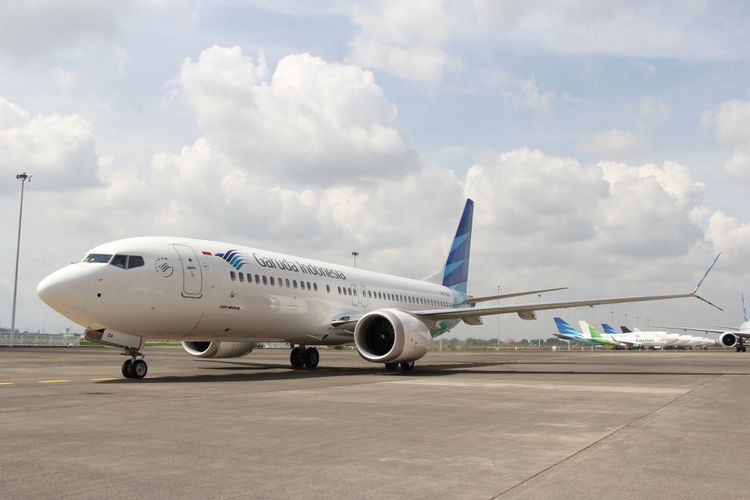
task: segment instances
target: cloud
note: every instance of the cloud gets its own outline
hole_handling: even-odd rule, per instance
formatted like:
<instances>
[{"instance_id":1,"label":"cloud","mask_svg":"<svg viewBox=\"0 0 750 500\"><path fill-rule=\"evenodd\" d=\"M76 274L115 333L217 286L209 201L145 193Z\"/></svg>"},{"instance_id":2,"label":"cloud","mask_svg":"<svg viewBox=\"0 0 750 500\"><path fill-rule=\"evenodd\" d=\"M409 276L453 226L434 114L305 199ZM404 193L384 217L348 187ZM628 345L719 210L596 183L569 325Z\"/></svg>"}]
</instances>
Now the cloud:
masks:
<instances>
[{"instance_id":1,"label":"cloud","mask_svg":"<svg viewBox=\"0 0 750 500\"><path fill-rule=\"evenodd\" d=\"M670 113L668 106L662 101L651 96L644 96L639 102L637 107L638 113L638 120L643 128L644 127L650 124L656 124L664 122L669 117Z\"/></svg>"},{"instance_id":2,"label":"cloud","mask_svg":"<svg viewBox=\"0 0 750 500\"><path fill-rule=\"evenodd\" d=\"M688 2L676 10L672 2L621 1L590 3L561 0L540 4L536 2L474 0L478 22L484 26L486 35L512 47L526 47L568 55L589 55L620 56L636 58L671 58L687 60L725 59L747 55L748 35L741 23L735 23L723 16L714 14L711 2ZM465 29L477 29L471 25Z\"/></svg>"},{"instance_id":3,"label":"cloud","mask_svg":"<svg viewBox=\"0 0 750 500\"><path fill-rule=\"evenodd\" d=\"M14 175L23 171L34 175L35 187L47 190L65 190L88 186L98 185L98 160L90 124L80 116L53 114L33 117L20 107L0 97L0 152L0 171L6 176ZM10 188L5 184L4 193Z\"/></svg>"},{"instance_id":4,"label":"cloud","mask_svg":"<svg viewBox=\"0 0 750 500\"><path fill-rule=\"evenodd\" d=\"M349 59L365 67L380 70L400 78L432 86L439 84L446 69L457 64L456 60L448 54L444 48L452 37L454 30L454 22L439 0L419 0L406 3L395 0L379 0L375 5L368 7L359 6L354 9L352 20L361 30L350 43Z\"/></svg>"},{"instance_id":5,"label":"cloud","mask_svg":"<svg viewBox=\"0 0 750 500\"><path fill-rule=\"evenodd\" d=\"M115 32L117 15L128 8L122 2L103 2L96 0L60 0L52 2L45 2L33 0L0 2L0 50L17 58L27 58L73 44L85 38L109 37Z\"/></svg>"},{"instance_id":6,"label":"cloud","mask_svg":"<svg viewBox=\"0 0 750 500\"><path fill-rule=\"evenodd\" d=\"M555 92L545 89L543 85L537 84L534 78L526 80L516 78L512 80L516 89L511 89L502 91L502 95L507 103L514 107L523 108L527 108L545 111L550 109L553 102L557 97Z\"/></svg>"},{"instance_id":7,"label":"cloud","mask_svg":"<svg viewBox=\"0 0 750 500\"><path fill-rule=\"evenodd\" d=\"M640 152L646 149L646 140L640 135L632 131L613 128L607 131L596 133L585 141L580 142L577 146L578 150L587 153L608 159L620 157L634 153Z\"/></svg>"},{"instance_id":8,"label":"cloud","mask_svg":"<svg viewBox=\"0 0 750 500\"><path fill-rule=\"evenodd\" d=\"M371 73L354 66L330 63L308 54L289 55L281 59L271 75L262 54L255 61L244 55L240 47L228 48L215 46L203 51L197 61L185 60L175 81L194 113L205 138L233 162L245 169L296 184L362 183L380 177L401 175L416 163L395 125L396 107L386 99Z\"/></svg>"},{"instance_id":9,"label":"cloud","mask_svg":"<svg viewBox=\"0 0 750 500\"><path fill-rule=\"evenodd\" d=\"M722 103L716 111L708 111L703 113L701 121L704 128L715 127L717 140L722 144L732 147L731 156L723 166L722 171L731 179L739 182L750 183L750 101L730 100Z\"/></svg>"}]
</instances>

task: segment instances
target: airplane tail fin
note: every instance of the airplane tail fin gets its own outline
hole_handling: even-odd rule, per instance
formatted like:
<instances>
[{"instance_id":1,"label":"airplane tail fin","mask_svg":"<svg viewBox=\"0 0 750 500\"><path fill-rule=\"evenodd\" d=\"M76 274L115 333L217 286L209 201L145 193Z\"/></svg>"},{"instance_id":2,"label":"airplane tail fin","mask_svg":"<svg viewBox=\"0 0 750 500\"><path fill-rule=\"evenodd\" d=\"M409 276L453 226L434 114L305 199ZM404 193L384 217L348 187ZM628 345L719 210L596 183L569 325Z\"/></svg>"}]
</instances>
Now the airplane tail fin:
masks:
<instances>
[{"instance_id":1,"label":"airplane tail fin","mask_svg":"<svg viewBox=\"0 0 750 500\"><path fill-rule=\"evenodd\" d=\"M611 334L616 334L618 333L613 327L606 323L602 323L602 326L604 333Z\"/></svg>"},{"instance_id":2,"label":"airplane tail fin","mask_svg":"<svg viewBox=\"0 0 750 500\"><path fill-rule=\"evenodd\" d=\"M744 297L744 293L742 293L741 296L743 308L744 321L746 322L749 321L748 314L747 306Z\"/></svg>"},{"instance_id":3,"label":"airplane tail fin","mask_svg":"<svg viewBox=\"0 0 750 500\"><path fill-rule=\"evenodd\" d=\"M595 339L603 339L602 335L598 331L595 327L582 320L579 323L581 327L582 333L586 338Z\"/></svg>"},{"instance_id":4,"label":"airplane tail fin","mask_svg":"<svg viewBox=\"0 0 750 500\"><path fill-rule=\"evenodd\" d=\"M449 253L444 266L442 276L442 285L461 293L466 294L468 277L469 265L474 202L470 199L467 199L455 236Z\"/></svg>"},{"instance_id":5,"label":"airplane tail fin","mask_svg":"<svg viewBox=\"0 0 750 500\"><path fill-rule=\"evenodd\" d=\"M581 329L581 333L584 338L591 339L595 337L591 334L596 331L585 321L581 320L579 323Z\"/></svg>"},{"instance_id":6,"label":"airplane tail fin","mask_svg":"<svg viewBox=\"0 0 750 500\"><path fill-rule=\"evenodd\" d=\"M633 333L631 329L630 329L626 326L620 326L622 333Z\"/></svg>"},{"instance_id":7,"label":"airplane tail fin","mask_svg":"<svg viewBox=\"0 0 750 500\"><path fill-rule=\"evenodd\" d=\"M561 334L579 336L579 334L573 327L560 317L554 317L554 320L557 326L558 330Z\"/></svg>"}]
</instances>

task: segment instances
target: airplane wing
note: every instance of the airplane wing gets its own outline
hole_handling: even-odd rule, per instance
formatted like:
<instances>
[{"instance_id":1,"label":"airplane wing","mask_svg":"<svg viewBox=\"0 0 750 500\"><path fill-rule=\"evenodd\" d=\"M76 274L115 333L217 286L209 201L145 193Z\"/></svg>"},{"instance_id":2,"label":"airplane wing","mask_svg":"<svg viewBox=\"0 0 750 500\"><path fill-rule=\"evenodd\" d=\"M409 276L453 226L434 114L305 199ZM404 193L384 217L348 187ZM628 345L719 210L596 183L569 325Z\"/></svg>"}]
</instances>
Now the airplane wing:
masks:
<instances>
[{"instance_id":1,"label":"airplane wing","mask_svg":"<svg viewBox=\"0 0 750 500\"><path fill-rule=\"evenodd\" d=\"M685 327L683 326L656 326L656 325L651 328L662 328L670 330L694 331L698 332L711 333L723 333L734 330L728 327L728 329L708 328ZM735 331L731 333L736 333Z\"/></svg>"},{"instance_id":2,"label":"airplane wing","mask_svg":"<svg viewBox=\"0 0 750 500\"><path fill-rule=\"evenodd\" d=\"M468 323L475 322L474 318L489 315L516 313L521 319L531 320L536 319L536 311L599 305L673 299L694 297L722 311L724 310L697 294L700 287L722 254L718 254L692 291L686 293L657 295L622 297L558 302L525 304L489 307L480 307L458 308L413 311L412 313L424 321L431 322L449 319L461 319Z\"/></svg>"},{"instance_id":3,"label":"airplane wing","mask_svg":"<svg viewBox=\"0 0 750 500\"><path fill-rule=\"evenodd\" d=\"M513 293L489 296L477 297L470 297L466 299L466 303L470 305L476 304L476 303L503 299L521 296L537 294L548 292L563 290L567 290L567 287L559 287L557 288L543 289L526 291Z\"/></svg>"},{"instance_id":4,"label":"airplane wing","mask_svg":"<svg viewBox=\"0 0 750 500\"><path fill-rule=\"evenodd\" d=\"M557 302L524 304L490 307L458 308L414 311L412 313L424 320L433 321L448 319L470 318L488 315L515 313L523 319L536 319L536 311L566 308L635 302L661 300L694 297L704 301L718 309L723 310L699 296L694 291L689 293L643 296L621 297Z\"/></svg>"}]
</instances>

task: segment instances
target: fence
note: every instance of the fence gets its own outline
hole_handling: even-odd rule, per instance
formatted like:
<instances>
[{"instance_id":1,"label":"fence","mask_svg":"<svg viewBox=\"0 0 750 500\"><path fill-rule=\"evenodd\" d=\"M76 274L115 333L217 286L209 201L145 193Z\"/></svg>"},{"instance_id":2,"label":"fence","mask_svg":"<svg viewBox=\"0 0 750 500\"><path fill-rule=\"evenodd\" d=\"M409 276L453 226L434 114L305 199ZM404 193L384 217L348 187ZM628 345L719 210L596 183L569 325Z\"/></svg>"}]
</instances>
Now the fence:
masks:
<instances>
[{"instance_id":1,"label":"fence","mask_svg":"<svg viewBox=\"0 0 750 500\"><path fill-rule=\"evenodd\" d=\"M22 334L16 333L13 337L13 346L49 346L78 347L80 344L81 336L49 334ZM0 346L6 346L10 345L10 333L2 333L0 336Z\"/></svg>"}]
</instances>

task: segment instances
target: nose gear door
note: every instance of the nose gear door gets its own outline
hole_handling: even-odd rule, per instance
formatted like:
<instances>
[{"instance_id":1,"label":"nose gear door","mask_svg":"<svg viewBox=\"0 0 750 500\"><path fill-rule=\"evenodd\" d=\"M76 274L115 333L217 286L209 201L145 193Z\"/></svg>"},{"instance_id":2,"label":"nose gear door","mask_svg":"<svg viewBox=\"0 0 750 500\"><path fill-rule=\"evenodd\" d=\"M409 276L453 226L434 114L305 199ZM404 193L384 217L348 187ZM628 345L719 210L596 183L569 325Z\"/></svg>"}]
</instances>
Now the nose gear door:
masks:
<instances>
[{"instance_id":1,"label":"nose gear door","mask_svg":"<svg viewBox=\"0 0 750 500\"><path fill-rule=\"evenodd\" d=\"M200 298L202 295L203 280L201 266L197 256L194 250L190 246L182 244L173 244L179 256L181 262L183 273L183 287L182 296L189 298Z\"/></svg>"}]
</instances>

